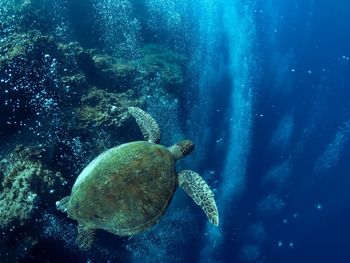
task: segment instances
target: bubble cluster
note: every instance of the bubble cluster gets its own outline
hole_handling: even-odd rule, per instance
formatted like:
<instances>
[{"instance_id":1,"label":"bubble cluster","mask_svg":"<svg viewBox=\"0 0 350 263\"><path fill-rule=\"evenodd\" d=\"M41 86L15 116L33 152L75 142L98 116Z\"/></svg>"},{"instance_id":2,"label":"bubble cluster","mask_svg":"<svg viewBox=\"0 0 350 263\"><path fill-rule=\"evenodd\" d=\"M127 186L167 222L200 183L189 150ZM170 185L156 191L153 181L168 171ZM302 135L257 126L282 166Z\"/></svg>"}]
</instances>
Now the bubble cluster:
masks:
<instances>
[{"instance_id":1,"label":"bubble cluster","mask_svg":"<svg viewBox=\"0 0 350 263\"><path fill-rule=\"evenodd\" d=\"M316 163L315 168L318 173L322 174L326 174L331 169L337 165L341 156L342 156L344 147L346 146L349 140L350 132L350 121L348 120L343 123L338 129L332 140L328 145L325 150L319 158Z\"/></svg>"},{"instance_id":2,"label":"bubble cluster","mask_svg":"<svg viewBox=\"0 0 350 263\"><path fill-rule=\"evenodd\" d=\"M271 142L270 140L270 145L278 149L280 149L284 151L288 146L290 143L294 128L294 111L287 113L279 122L275 130L272 135Z\"/></svg>"},{"instance_id":3,"label":"bubble cluster","mask_svg":"<svg viewBox=\"0 0 350 263\"><path fill-rule=\"evenodd\" d=\"M47 128L56 124L59 113L58 104L59 97L63 95L57 79L58 63L56 58L52 58L48 55L37 56L36 51L29 47L25 56L20 55L0 69L2 77L0 83L1 92L0 106L3 113L2 118L6 125L5 129L12 129L21 131L21 128L24 127L35 135L44 138L46 135Z\"/></svg>"},{"instance_id":4,"label":"bubble cluster","mask_svg":"<svg viewBox=\"0 0 350 263\"><path fill-rule=\"evenodd\" d=\"M64 246L65 246L70 249L71 249L75 248L76 230L76 226L67 223L63 220L59 218L52 214L46 213L45 212L42 218L43 226L42 236L45 238L53 238L57 240L63 241Z\"/></svg>"},{"instance_id":5,"label":"bubble cluster","mask_svg":"<svg viewBox=\"0 0 350 263\"><path fill-rule=\"evenodd\" d=\"M141 37L140 34L141 26L139 20L134 15L133 6L129 0L120 0L116 1L110 0L94 0L94 6L97 12L96 19L101 26L103 39L102 40L104 48L115 55L121 55L127 58L134 58L138 56L140 51L140 41Z\"/></svg>"},{"instance_id":6,"label":"bubble cluster","mask_svg":"<svg viewBox=\"0 0 350 263\"><path fill-rule=\"evenodd\" d=\"M258 246L250 244L248 244L244 246L241 251L241 260L245 262L257 262L261 255L261 250Z\"/></svg>"},{"instance_id":7,"label":"bubble cluster","mask_svg":"<svg viewBox=\"0 0 350 263\"><path fill-rule=\"evenodd\" d=\"M264 185L272 185L274 190L276 193L281 191L283 187L287 184L291 176L291 158L290 156L287 160L271 168L270 169L265 176L262 181Z\"/></svg>"},{"instance_id":8,"label":"bubble cluster","mask_svg":"<svg viewBox=\"0 0 350 263\"><path fill-rule=\"evenodd\" d=\"M188 209L182 208L174 210L170 209L158 224L149 230L143 233L129 239L127 247L131 254L131 262L143 262L147 263L152 262L183 262L184 255L181 254L187 251L179 251L178 247L185 247L188 243L188 236L194 235L195 228L192 224L188 223L193 220L191 213Z\"/></svg>"},{"instance_id":9,"label":"bubble cluster","mask_svg":"<svg viewBox=\"0 0 350 263\"><path fill-rule=\"evenodd\" d=\"M263 214L267 216L274 216L281 212L285 207L286 205L286 203L280 198L275 194L270 194L258 204L258 210Z\"/></svg>"},{"instance_id":10,"label":"bubble cluster","mask_svg":"<svg viewBox=\"0 0 350 263\"><path fill-rule=\"evenodd\" d=\"M159 30L159 27L162 27L162 29L166 29L172 32L176 32L181 26L183 22L183 16L186 15L182 12L186 7L186 1L180 1L164 0L160 1L152 0L146 0L145 3L150 14L149 17L148 24L151 28Z\"/></svg>"}]
</instances>

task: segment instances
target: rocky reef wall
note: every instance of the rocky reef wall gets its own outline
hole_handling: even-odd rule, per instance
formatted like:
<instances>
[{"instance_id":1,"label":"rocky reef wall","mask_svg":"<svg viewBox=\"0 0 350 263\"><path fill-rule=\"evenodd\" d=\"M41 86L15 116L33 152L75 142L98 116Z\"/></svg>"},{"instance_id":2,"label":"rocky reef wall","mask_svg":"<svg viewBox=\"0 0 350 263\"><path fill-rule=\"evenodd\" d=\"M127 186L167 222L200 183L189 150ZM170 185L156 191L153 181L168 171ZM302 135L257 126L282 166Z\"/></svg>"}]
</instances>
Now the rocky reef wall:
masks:
<instances>
[{"instance_id":1,"label":"rocky reef wall","mask_svg":"<svg viewBox=\"0 0 350 263\"><path fill-rule=\"evenodd\" d=\"M85 30L90 36L99 37L98 25L92 21L83 23L83 30L75 35L77 21L72 16L77 10L73 2L36 0L6 0L0 8L0 176L0 217L1 241L0 262L16 262L24 258L48 238L43 236L44 218L52 217L66 218L55 211L55 202L69 192L76 177L84 166L98 154L104 150L121 143L142 138L138 129L126 110L130 105L146 108L150 98L167 104L180 99L184 88L186 56L158 43L141 42L137 57L131 58L120 53L109 54L98 42L90 41L81 37Z\"/></svg>"}]
</instances>

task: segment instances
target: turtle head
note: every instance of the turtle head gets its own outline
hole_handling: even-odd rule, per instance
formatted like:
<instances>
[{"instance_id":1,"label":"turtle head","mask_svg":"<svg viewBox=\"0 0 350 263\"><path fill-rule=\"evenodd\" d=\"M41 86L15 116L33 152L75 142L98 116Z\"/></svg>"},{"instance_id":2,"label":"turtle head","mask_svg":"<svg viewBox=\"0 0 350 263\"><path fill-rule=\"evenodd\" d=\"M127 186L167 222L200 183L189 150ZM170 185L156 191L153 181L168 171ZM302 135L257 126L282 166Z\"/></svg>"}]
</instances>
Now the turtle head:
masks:
<instances>
[{"instance_id":1,"label":"turtle head","mask_svg":"<svg viewBox=\"0 0 350 263\"><path fill-rule=\"evenodd\" d=\"M190 140L183 140L175 144L168 148L169 150L172 154L175 160L178 160L189 154L193 151L194 147L194 143Z\"/></svg>"}]
</instances>

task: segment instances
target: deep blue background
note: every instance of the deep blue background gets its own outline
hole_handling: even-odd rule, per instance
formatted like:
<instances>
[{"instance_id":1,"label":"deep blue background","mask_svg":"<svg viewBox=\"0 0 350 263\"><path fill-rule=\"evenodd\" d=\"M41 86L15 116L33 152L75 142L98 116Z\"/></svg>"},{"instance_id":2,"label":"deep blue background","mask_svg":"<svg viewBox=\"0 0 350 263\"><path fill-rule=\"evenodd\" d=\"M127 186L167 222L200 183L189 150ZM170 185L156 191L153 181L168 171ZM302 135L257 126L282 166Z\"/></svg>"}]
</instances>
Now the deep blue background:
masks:
<instances>
[{"instance_id":1,"label":"deep blue background","mask_svg":"<svg viewBox=\"0 0 350 263\"><path fill-rule=\"evenodd\" d=\"M291 157L292 169L288 186L283 192L286 207L279 215L266 219L258 215L242 216L240 223L255 222L261 220L265 226L266 238L262 246L262 256L266 258L266 262L350 262L349 238L350 234L349 220L350 216L350 192L349 161L350 153L349 144L346 139L338 163L323 173L315 168L315 164L325 149L332 141L337 131L350 116L349 106L350 92L350 62L342 56L348 57L350 53L349 2L345 1L291 1L278 11L280 17L277 31L272 42L269 12L262 2L260 8L265 12L257 17L257 25L260 50L262 57L260 64L262 71L255 112L265 117L256 116L253 135L253 146L249 164L248 184L240 205L249 213L266 193L267 189L261 183L263 175L280 160ZM271 92L279 65L271 65L278 55L293 50L294 60L289 73L293 81L291 91L284 92L285 87L278 87L280 92ZM294 111L294 129L287 149L270 149L269 144L272 134L280 119L287 113ZM316 128L305 137L302 133L312 120L316 122ZM281 247L277 246L278 240L282 240L285 244ZM294 242L294 248L288 247L288 242ZM316 209L317 203L322 204L322 209ZM292 218L294 213L298 214L298 218ZM283 223L284 218L288 219L288 223ZM298 148L302 143L302 150Z\"/></svg>"}]
</instances>

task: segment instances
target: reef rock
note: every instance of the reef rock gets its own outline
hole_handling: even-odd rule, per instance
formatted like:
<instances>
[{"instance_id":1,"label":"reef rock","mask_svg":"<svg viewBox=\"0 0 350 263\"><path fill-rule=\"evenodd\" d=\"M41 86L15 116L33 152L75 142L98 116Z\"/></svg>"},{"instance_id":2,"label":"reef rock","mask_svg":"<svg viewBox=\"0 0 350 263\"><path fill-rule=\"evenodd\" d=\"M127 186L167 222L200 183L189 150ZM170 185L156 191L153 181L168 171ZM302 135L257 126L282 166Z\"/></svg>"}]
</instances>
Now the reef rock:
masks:
<instances>
[{"instance_id":1,"label":"reef rock","mask_svg":"<svg viewBox=\"0 0 350 263\"><path fill-rule=\"evenodd\" d=\"M132 106L140 106L144 104L145 99L142 97L135 99L134 91L130 89L123 93L118 93L108 92L102 89L92 88L87 94L82 97L80 106L75 108L75 124L72 130L76 133L85 135L85 140L90 142L96 150L93 154L97 154L107 149L116 145L132 139L137 132L130 121L130 116L127 112L127 107Z\"/></svg>"},{"instance_id":2,"label":"reef rock","mask_svg":"<svg viewBox=\"0 0 350 263\"><path fill-rule=\"evenodd\" d=\"M184 76L185 64L187 60L185 56L181 54L171 50L163 46L153 44L149 44L144 46L142 50L143 58L141 70L142 75L147 79L154 78L158 78L163 86L169 91L176 92L184 83Z\"/></svg>"},{"instance_id":3,"label":"reef rock","mask_svg":"<svg viewBox=\"0 0 350 263\"><path fill-rule=\"evenodd\" d=\"M1 232L0 245L0 262L17 262L26 255L29 250L39 242L42 231L41 219L43 211L54 208L55 201L59 196L61 186L67 183L63 178L59 172L55 172L47 168L40 160L45 153L43 150L31 147L18 146L15 150L0 161L0 228Z\"/></svg>"},{"instance_id":4,"label":"reef rock","mask_svg":"<svg viewBox=\"0 0 350 263\"><path fill-rule=\"evenodd\" d=\"M46 207L49 200L54 200L56 196L55 189L59 188L65 181L59 172L54 172L44 167L40 160L42 152L42 150L20 146L18 146L13 153L0 161L0 177L1 181L0 206L0 228L5 229L9 227L22 226L28 223L32 218L33 212L43 206Z\"/></svg>"},{"instance_id":5,"label":"reef rock","mask_svg":"<svg viewBox=\"0 0 350 263\"><path fill-rule=\"evenodd\" d=\"M95 63L98 72L97 77L98 75L97 81L106 89L110 91L124 91L133 87L134 80L138 73L135 63L123 59L119 59L103 54L105 55L99 54L95 54L92 58Z\"/></svg>"}]
</instances>

